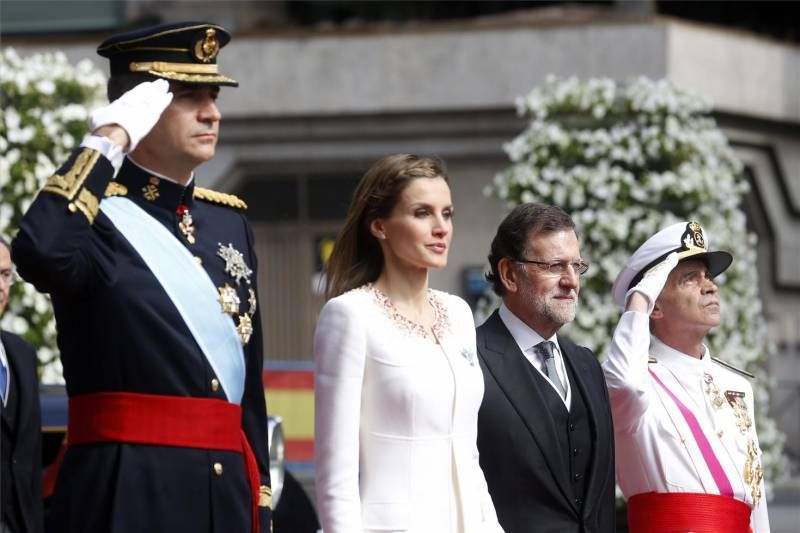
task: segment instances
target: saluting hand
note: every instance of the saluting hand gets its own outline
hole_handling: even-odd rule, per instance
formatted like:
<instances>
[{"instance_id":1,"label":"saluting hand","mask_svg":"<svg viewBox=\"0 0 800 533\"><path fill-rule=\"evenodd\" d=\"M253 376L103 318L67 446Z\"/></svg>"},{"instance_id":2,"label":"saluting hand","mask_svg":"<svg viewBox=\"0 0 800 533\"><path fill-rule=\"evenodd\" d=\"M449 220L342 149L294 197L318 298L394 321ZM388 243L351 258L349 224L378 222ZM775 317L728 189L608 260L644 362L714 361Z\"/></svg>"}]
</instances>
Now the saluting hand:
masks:
<instances>
[{"instance_id":1,"label":"saluting hand","mask_svg":"<svg viewBox=\"0 0 800 533\"><path fill-rule=\"evenodd\" d=\"M638 284L627 291L625 298L627 310L641 311L643 306L635 301L634 293L639 293L643 295L646 300L646 311L648 315L653 311L656 299L664 287L670 273L678 263L678 252L671 252L665 259L648 270Z\"/></svg>"},{"instance_id":2,"label":"saluting hand","mask_svg":"<svg viewBox=\"0 0 800 533\"><path fill-rule=\"evenodd\" d=\"M97 130L106 126L117 125L126 131L128 138L128 142L124 149L126 153L134 150L142 138L151 130L173 98L173 94L169 90L169 84L167 80L160 79L153 81L140 83L109 104L90 113L88 124L90 129L93 133L106 134Z\"/></svg>"}]
</instances>

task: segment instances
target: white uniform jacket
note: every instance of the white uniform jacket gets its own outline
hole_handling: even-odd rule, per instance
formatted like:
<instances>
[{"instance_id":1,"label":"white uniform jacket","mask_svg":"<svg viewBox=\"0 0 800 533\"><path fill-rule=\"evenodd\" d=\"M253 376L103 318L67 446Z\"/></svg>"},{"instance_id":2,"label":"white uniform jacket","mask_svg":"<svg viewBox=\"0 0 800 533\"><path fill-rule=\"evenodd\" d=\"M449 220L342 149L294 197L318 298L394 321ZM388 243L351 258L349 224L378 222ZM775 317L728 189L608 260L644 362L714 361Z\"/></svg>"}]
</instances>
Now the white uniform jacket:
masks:
<instances>
[{"instance_id":1,"label":"white uniform jacket","mask_svg":"<svg viewBox=\"0 0 800 533\"><path fill-rule=\"evenodd\" d=\"M763 480L760 474L760 451L753 419L753 391L747 379L713 360L707 350L701 360L668 347L650 334L648 315L631 311L624 313L615 331L606 361L603 366L607 381L615 427L617 479L625 498L650 491L719 494L719 490L688 424L673 399L655 379L653 373L694 415L731 485L734 497L752 506L751 525L754 533L769 533L769 527ZM657 362L648 363L648 355L654 356Z\"/></svg>"},{"instance_id":2,"label":"white uniform jacket","mask_svg":"<svg viewBox=\"0 0 800 533\"><path fill-rule=\"evenodd\" d=\"M429 298L437 312L435 331L440 344L423 334L420 327L403 318L380 291L369 284L330 300L323 308L317 326L314 343L315 375L315 447L317 504L324 533L347 533L382 531L440 533L502 532L479 463L477 444L477 418L485 387L476 354L474 323L470 309L461 298L430 289Z\"/></svg>"}]
</instances>

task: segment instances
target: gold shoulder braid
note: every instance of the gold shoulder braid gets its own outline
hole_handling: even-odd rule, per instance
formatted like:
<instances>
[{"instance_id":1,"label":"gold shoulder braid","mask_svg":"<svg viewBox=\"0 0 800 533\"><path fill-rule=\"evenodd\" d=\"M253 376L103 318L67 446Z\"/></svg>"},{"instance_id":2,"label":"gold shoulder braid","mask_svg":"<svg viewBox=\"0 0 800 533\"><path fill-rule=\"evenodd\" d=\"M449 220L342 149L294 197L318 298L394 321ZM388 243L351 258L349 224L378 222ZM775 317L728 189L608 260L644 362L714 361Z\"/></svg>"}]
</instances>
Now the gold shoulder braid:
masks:
<instances>
[{"instance_id":1,"label":"gold shoulder braid","mask_svg":"<svg viewBox=\"0 0 800 533\"><path fill-rule=\"evenodd\" d=\"M721 365L742 375L749 378L754 379L755 377L753 374L745 370L739 368L727 362L716 357L711 356L712 360Z\"/></svg>"},{"instance_id":2,"label":"gold shoulder braid","mask_svg":"<svg viewBox=\"0 0 800 533\"><path fill-rule=\"evenodd\" d=\"M78 193L87 177L98 161L100 156L100 152L89 148L84 148L75 159L70 169L66 171L64 175L55 174L48 178L42 190L62 196L69 200L73 200Z\"/></svg>"},{"instance_id":3,"label":"gold shoulder braid","mask_svg":"<svg viewBox=\"0 0 800 533\"><path fill-rule=\"evenodd\" d=\"M247 210L247 204L235 195L224 193L200 187L194 187L193 198L243 210Z\"/></svg>"}]
</instances>

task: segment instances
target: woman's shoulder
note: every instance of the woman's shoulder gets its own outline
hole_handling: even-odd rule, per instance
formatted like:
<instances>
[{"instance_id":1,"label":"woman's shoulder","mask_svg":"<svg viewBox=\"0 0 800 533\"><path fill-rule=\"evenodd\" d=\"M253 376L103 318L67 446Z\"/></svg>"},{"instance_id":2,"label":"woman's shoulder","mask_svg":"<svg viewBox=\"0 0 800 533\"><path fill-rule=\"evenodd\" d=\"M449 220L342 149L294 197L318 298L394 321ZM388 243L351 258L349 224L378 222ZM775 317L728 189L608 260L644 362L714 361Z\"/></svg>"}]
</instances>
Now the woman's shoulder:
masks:
<instances>
[{"instance_id":1,"label":"woman's shoulder","mask_svg":"<svg viewBox=\"0 0 800 533\"><path fill-rule=\"evenodd\" d=\"M340 311L344 311L353 313L363 310L365 306L374 300L374 296L371 290L371 284L366 284L349 290L328 300L322 308L322 312Z\"/></svg>"},{"instance_id":2,"label":"woman's shoulder","mask_svg":"<svg viewBox=\"0 0 800 533\"><path fill-rule=\"evenodd\" d=\"M434 300L438 300L442 305L446 306L451 310L462 312L466 310L471 313L470 308L466 301L456 295L439 290L433 289L429 289Z\"/></svg>"},{"instance_id":3,"label":"woman's shoulder","mask_svg":"<svg viewBox=\"0 0 800 533\"><path fill-rule=\"evenodd\" d=\"M472 310L465 300L456 295L439 290L431 289L431 294L435 305L451 319L455 319L455 323L463 323L467 316L472 319L473 315Z\"/></svg>"}]
</instances>

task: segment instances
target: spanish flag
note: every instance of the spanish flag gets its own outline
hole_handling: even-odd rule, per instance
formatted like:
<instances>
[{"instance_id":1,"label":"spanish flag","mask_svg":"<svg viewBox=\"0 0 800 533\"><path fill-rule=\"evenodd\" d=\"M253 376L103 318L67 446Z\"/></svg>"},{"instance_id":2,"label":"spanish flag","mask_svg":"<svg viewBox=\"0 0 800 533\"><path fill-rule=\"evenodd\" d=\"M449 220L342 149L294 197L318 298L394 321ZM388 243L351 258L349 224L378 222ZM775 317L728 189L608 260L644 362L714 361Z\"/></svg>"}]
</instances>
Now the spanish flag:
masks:
<instances>
[{"instance_id":1,"label":"spanish flag","mask_svg":"<svg viewBox=\"0 0 800 533\"><path fill-rule=\"evenodd\" d=\"M285 460L292 462L312 462L314 454L313 442L314 436L314 384L313 367L311 363L294 365L264 368L263 381L269 414L283 418L283 428L285 440Z\"/></svg>"}]
</instances>

